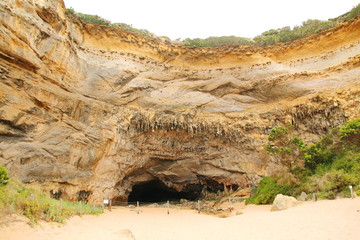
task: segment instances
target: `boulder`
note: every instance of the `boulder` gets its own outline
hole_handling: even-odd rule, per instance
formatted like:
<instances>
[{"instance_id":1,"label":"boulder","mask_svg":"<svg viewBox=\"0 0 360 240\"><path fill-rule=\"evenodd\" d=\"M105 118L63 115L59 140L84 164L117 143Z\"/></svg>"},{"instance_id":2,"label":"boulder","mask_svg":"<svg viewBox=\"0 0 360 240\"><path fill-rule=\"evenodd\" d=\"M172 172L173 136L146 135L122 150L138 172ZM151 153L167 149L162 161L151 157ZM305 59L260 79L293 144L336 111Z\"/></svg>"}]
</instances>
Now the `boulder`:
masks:
<instances>
[{"instance_id":1,"label":"boulder","mask_svg":"<svg viewBox=\"0 0 360 240\"><path fill-rule=\"evenodd\" d=\"M301 202L297 200L296 199L296 198L290 196L286 196L281 194L278 194L275 198L275 199L272 206L271 211L279 211L287 209L291 207L297 206L297 205L301 204Z\"/></svg>"},{"instance_id":2,"label":"boulder","mask_svg":"<svg viewBox=\"0 0 360 240\"><path fill-rule=\"evenodd\" d=\"M307 201L308 199L308 197L306 193L305 192L301 192L301 194L299 198L297 199L300 201Z\"/></svg>"},{"instance_id":3,"label":"boulder","mask_svg":"<svg viewBox=\"0 0 360 240\"><path fill-rule=\"evenodd\" d=\"M132 232L128 229L122 229L124 230L120 230L117 234L120 238L120 239L127 240L135 240L135 238Z\"/></svg>"}]
</instances>

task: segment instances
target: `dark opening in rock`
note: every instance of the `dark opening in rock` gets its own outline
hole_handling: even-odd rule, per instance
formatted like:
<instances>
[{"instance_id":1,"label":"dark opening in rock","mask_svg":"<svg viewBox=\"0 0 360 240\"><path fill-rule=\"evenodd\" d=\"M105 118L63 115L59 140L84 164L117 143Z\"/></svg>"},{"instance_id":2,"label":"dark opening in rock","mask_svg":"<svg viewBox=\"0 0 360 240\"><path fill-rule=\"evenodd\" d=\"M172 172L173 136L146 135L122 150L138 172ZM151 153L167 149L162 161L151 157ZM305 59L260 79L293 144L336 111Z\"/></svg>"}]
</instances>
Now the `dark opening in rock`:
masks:
<instances>
[{"instance_id":1,"label":"dark opening in rock","mask_svg":"<svg viewBox=\"0 0 360 240\"><path fill-rule=\"evenodd\" d=\"M62 191L61 190L55 191L57 190L50 190L50 197L58 200L60 199L62 195Z\"/></svg>"},{"instance_id":2,"label":"dark opening in rock","mask_svg":"<svg viewBox=\"0 0 360 240\"><path fill-rule=\"evenodd\" d=\"M239 187L238 185L234 184L230 185L229 186L228 184L227 189L230 190L236 191Z\"/></svg>"},{"instance_id":3,"label":"dark opening in rock","mask_svg":"<svg viewBox=\"0 0 360 240\"><path fill-rule=\"evenodd\" d=\"M166 202L167 200L172 201L179 201L180 199L195 200L200 197L201 192L202 188L201 184L190 184L186 186L182 192L177 192L175 189L167 187L164 183L159 180L154 180L150 181L137 184L132 187L132 191L128 197L128 203L134 203L138 201L143 203L147 203Z\"/></svg>"},{"instance_id":4,"label":"dark opening in rock","mask_svg":"<svg viewBox=\"0 0 360 240\"><path fill-rule=\"evenodd\" d=\"M88 199L91 194L91 191L80 190L78 193L78 201L80 201L86 203L88 202Z\"/></svg>"},{"instance_id":5,"label":"dark opening in rock","mask_svg":"<svg viewBox=\"0 0 360 240\"><path fill-rule=\"evenodd\" d=\"M208 192L212 192L215 193L220 191L221 192L225 191L224 190L224 185L221 183L211 179L206 179L206 187Z\"/></svg>"}]
</instances>

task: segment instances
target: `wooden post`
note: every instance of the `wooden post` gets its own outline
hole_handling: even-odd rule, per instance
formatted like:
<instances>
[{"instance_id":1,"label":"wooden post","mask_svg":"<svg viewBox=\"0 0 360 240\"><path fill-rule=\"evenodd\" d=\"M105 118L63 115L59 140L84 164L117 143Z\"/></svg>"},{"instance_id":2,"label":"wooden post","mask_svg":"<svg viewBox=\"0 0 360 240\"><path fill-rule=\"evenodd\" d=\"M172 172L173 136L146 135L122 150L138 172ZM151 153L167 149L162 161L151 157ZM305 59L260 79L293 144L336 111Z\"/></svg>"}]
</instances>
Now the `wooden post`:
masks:
<instances>
[{"instance_id":1,"label":"wooden post","mask_svg":"<svg viewBox=\"0 0 360 240\"><path fill-rule=\"evenodd\" d=\"M349 186L350 191L350 195L353 200L354 198L353 187L351 186Z\"/></svg>"},{"instance_id":2,"label":"wooden post","mask_svg":"<svg viewBox=\"0 0 360 240\"><path fill-rule=\"evenodd\" d=\"M316 193L313 193L313 201L317 202L315 201L317 201L317 197Z\"/></svg>"},{"instance_id":3,"label":"wooden post","mask_svg":"<svg viewBox=\"0 0 360 240\"><path fill-rule=\"evenodd\" d=\"M200 200L198 200L197 205L199 215L200 213L201 208L200 205Z\"/></svg>"},{"instance_id":4,"label":"wooden post","mask_svg":"<svg viewBox=\"0 0 360 240\"><path fill-rule=\"evenodd\" d=\"M105 199L103 199L102 206L102 212L104 212L105 205L104 201L105 203Z\"/></svg>"},{"instance_id":5,"label":"wooden post","mask_svg":"<svg viewBox=\"0 0 360 240\"><path fill-rule=\"evenodd\" d=\"M229 211L232 212L232 206L231 197L229 197Z\"/></svg>"},{"instance_id":6,"label":"wooden post","mask_svg":"<svg viewBox=\"0 0 360 240\"><path fill-rule=\"evenodd\" d=\"M170 204L168 199L167 204L167 213L168 215L170 213L169 209L170 211Z\"/></svg>"},{"instance_id":7,"label":"wooden post","mask_svg":"<svg viewBox=\"0 0 360 240\"><path fill-rule=\"evenodd\" d=\"M137 201L137 208L139 208L139 201Z\"/></svg>"},{"instance_id":8,"label":"wooden post","mask_svg":"<svg viewBox=\"0 0 360 240\"><path fill-rule=\"evenodd\" d=\"M110 198L109 201L108 207L110 212L111 212L112 202L112 200Z\"/></svg>"},{"instance_id":9,"label":"wooden post","mask_svg":"<svg viewBox=\"0 0 360 240\"><path fill-rule=\"evenodd\" d=\"M79 215L83 214L82 213L82 202L80 200L79 205Z\"/></svg>"},{"instance_id":10,"label":"wooden post","mask_svg":"<svg viewBox=\"0 0 360 240\"><path fill-rule=\"evenodd\" d=\"M60 210L60 214L62 215L62 198L60 198L59 201L60 202L59 206Z\"/></svg>"}]
</instances>

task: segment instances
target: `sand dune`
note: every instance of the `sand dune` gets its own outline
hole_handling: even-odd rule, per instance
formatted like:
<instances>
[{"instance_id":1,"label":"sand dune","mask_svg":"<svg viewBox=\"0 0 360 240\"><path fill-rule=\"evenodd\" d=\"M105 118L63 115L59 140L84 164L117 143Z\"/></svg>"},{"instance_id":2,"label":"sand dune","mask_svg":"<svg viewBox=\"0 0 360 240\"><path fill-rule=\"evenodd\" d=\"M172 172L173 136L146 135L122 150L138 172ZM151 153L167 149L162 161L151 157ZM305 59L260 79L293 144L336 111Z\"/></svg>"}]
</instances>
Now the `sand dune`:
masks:
<instances>
[{"instance_id":1,"label":"sand dune","mask_svg":"<svg viewBox=\"0 0 360 240\"><path fill-rule=\"evenodd\" d=\"M44 223L32 228L21 218L14 219L0 228L1 240L51 240L83 240L104 239L108 240L123 239L150 240L167 240L194 239L199 240L224 239L274 239L279 240L283 239L320 240L353 240L360 239L360 198L356 199L325 200L317 202L307 202L299 206L279 212L270 212L270 206L260 206L248 205L241 210L243 214L227 218L218 218L213 216L198 214L191 210L171 209L169 216L165 208L156 208L142 207L143 212L139 214L127 208L122 207L116 208L99 216L93 216L73 217L64 225Z\"/></svg>"}]
</instances>

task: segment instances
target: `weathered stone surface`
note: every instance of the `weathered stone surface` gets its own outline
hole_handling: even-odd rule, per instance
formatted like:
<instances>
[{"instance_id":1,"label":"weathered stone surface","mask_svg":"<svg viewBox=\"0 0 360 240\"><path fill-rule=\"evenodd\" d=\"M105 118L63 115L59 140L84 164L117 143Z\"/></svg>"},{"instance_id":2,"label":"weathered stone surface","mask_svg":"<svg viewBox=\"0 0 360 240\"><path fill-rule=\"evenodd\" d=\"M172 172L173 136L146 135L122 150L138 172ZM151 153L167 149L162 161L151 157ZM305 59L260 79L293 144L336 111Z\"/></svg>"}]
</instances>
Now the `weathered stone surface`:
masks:
<instances>
[{"instance_id":1,"label":"weathered stone surface","mask_svg":"<svg viewBox=\"0 0 360 240\"><path fill-rule=\"evenodd\" d=\"M286 210L286 209L300 205L301 203L300 201L296 200L296 198L290 196L286 196L281 194L278 194L275 198L272 206L271 211L277 211Z\"/></svg>"},{"instance_id":2,"label":"weathered stone surface","mask_svg":"<svg viewBox=\"0 0 360 240\"><path fill-rule=\"evenodd\" d=\"M267 154L263 146L267 144L267 135L272 127L289 123L294 124L294 130L307 141L313 141L330 129L360 115L360 64L360 18L326 32L293 42L266 47L248 46L228 46L217 48L194 48L164 43L155 39L147 39L107 27L83 23L66 13L62 0L21 1L1 0L0 8L0 164L6 166L12 175L31 185L39 186L48 191L61 192L63 198L75 200L86 195L89 202L100 203L108 197L125 202L134 185L153 180L160 180L169 188L185 192L201 188L205 191L215 192L231 188L245 188L255 186L262 176L288 171L288 165Z\"/></svg>"}]
</instances>

